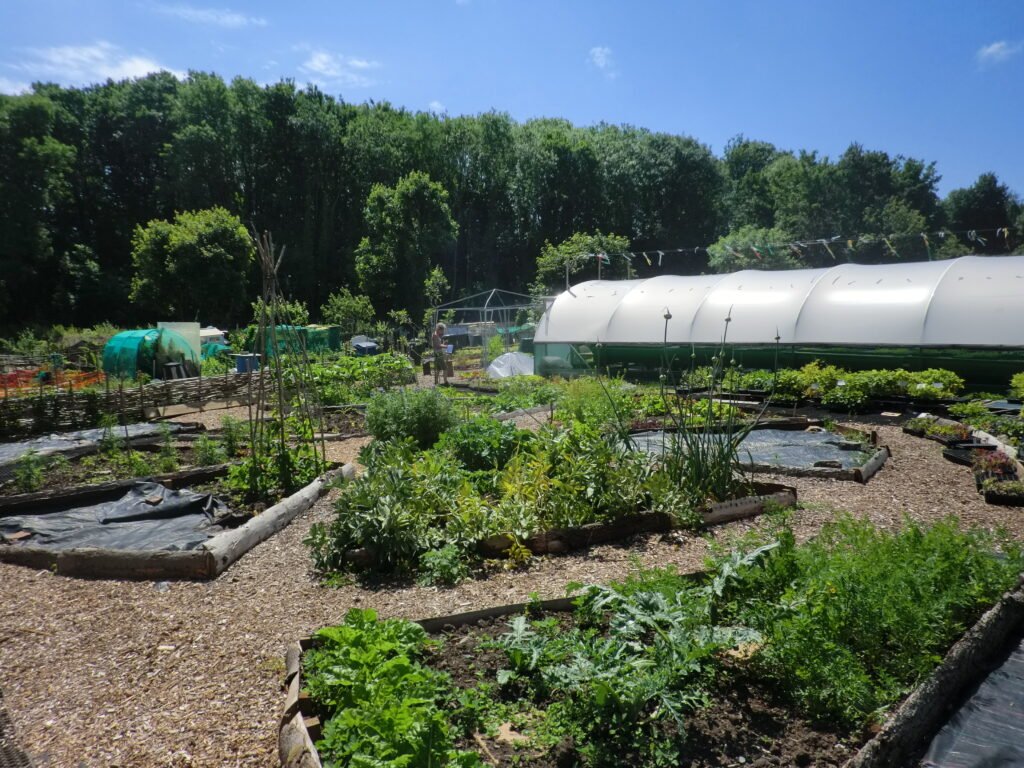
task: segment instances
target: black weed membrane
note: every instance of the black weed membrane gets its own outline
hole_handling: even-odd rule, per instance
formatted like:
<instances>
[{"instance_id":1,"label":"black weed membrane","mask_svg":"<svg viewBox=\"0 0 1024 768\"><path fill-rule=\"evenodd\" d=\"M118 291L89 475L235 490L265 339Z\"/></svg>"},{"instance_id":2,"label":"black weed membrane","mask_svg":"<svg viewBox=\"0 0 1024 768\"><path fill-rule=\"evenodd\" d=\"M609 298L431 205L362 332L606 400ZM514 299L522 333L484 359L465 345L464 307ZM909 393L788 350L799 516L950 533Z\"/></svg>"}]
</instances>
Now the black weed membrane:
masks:
<instances>
[{"instance_id":1,"label":"black weed membrane","mask_svg":"<svg viewBox=\"0 0 1024 768\"><path fill-rule=\"evenodd\" d=\"M213 535L222 531L232 515L225 504L212 495L183 490L171 490L158 483L139 481L119 499L83 506L57 506L41 509L32 513L0 517L0 536L13 546L28 545L59 550L89 547L119 550L150 550L183 551L197 548Z\"/></svg>"}]
</instances>

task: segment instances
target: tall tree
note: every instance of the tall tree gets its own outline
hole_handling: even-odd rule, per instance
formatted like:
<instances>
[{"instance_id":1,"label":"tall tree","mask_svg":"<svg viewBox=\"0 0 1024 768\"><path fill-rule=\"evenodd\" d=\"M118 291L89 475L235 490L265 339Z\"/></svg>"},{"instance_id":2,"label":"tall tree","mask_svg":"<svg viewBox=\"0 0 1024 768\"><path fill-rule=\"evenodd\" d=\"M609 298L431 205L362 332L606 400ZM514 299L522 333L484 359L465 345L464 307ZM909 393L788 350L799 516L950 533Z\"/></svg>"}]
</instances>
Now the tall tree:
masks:
<instances>
[{"instance_id":1,"label":"tall tree","mask_svg":"<svg viewBox=\"0 0 1024 768\"><path fill-rule=\"evenodd\" d=\"M774 222L775 208L770 184L765 172L771 163L783 154L773 145L766 142L748 140L741 135L734 138L726 145L723 160L727 180L726 201L729 229L736 229L747 226L764 228L771 227Z\"/></svg>"},{"instance_id":2,"label":"tall tree","mask_svg":"<svg viewBox=\"0 0 1024 768\"><path fill-rule=\"evenodd\" d=\"M424 173L415 171L400 179L394 187L375 185L368 196L365 212L367 235L360 243L356 253L356 269L362 291L374 297L379 310L405 309L415 315L421 313L425 305L422 287L432 264L440 263L457 236L457 225L451 215L446 190Z\"/></svg>"},{"instance_id":3,"label":"tall tree","mask_svg":"<svg viewBox=\"0 0 1024 768\"><path fill-rule=\"evenodd\" d=\"M52 136L56 109L52 101L42 96L15 98L0 96L0 245L0 323L42 319L50 313L53 291L52 280L59 270L53 247L54 208L69 192L68 177L76 151Z\"/></svg>"},{"instance_id":4,"label":"tall tree","mask_svg":"<svg viewBox=\"0 0 1024 768\"><path fill-rule=\"evenodd\" d=\"M955 189L948 194L944 204L948 225L969 248L978 253L999 253L1008 250L1008 238L996 234L995 230L1010 227L1021 211L1021 203L997 177L994 173L983 173L971 187ZM969 233L973 231L977 233L973 238Z\"/></svg>"},{"instance_id":5,"label":"tall tree","mask_svg":"<svg viewBox=\"0 0 1024 768\"><path fill-rule=\"evenodd\" d=\"M628 261L621 255L631 247L629 239L620 235L596 233L576 233L556 245L546 243L537 259L535 280L531 286L531 292L535 295L550 295L565 290L566 281L579 282L581 277L596 278L599 274L604 279L622 279L628 270Z\"/></svg>"},{"instance_id":6,"label":"tall tree","mask_svg":"<svg viewBox=\"0 0 1024 768\"><path fill-rule=\"evenodd\" d=\"M173 221L155 220L137 228L132 243L132 259L135 266L135 274L132 281L131 298L141 306L149 319L195 320L228 324L242 319L241 310L247 305L245 290L255 251L253 242L238 218L221 207L206 210L178 213Z\"/></svg>"}]
</instances>

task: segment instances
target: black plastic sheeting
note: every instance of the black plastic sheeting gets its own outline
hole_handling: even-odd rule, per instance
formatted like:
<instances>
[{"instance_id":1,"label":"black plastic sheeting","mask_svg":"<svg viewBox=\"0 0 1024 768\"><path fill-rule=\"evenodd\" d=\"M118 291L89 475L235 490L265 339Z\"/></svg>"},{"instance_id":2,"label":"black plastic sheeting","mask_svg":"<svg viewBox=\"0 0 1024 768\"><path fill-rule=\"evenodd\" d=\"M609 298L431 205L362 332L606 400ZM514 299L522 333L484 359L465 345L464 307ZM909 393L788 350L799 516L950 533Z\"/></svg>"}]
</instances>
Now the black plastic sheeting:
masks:
<instances>
[{"instance_id":1,"label":"black plastic sheeting","mask_svg":"<svg viewBox=\"0 0 1024 768\"><path fill-rule=\"evenodd\" d=\"M30 545L61 550L82 547L93 547L117 550L154 550L177 551L194 549L223 529L218 523L231 515L226 506L212 495L183 490L172 490L154 482L138 482L121 499L82 507L59 509L49 512L0 517L0 535L8 536L24 531L33 535L18 539L9 546Z\"/></svg>"},{"instance_id":2,"label":"black plastic sheeting","mask_svg":"<svg viewBox=\"0 0 1024 768\"><path fill-rule=\"evenodd\" d=\"M1024 635L1000 667L991 672L935 736L921 764L923 768L1015 768L1024 766Z\"/></svg>"},{"instance_id":3,"label":"black plastic sheeting","mask_svg":"<svg viewBox=\"0 0 1024 768\"><path fill-rule=\"evenodd\" d=\"M838 462L841 468L846 469L862 466L870 456L864 452L860 443L828 431L810 431L767 429L752 430L739 446L739 458L742 463L764 464L797 469L812 468L818 461ZM631 436L638 449L657 454L662 453L666 432L653 431L635 434Z\"/></svg>"},{"instance_id":4,"label":"black plastic sheeting","mask_svg":"<svg viewBox=\"0 0 1024 768\"><path fill-rule=\"evenodd\" d=\"M0 443L0 467L16 462L18 458L32 451L42 454L62 453L99 444L107 430L102 427L47 435L11 443ZM169 422L160 424L148 423L141 423L110 428L114 437L129 440L147 437L159 437L166 429L173 433L183 429L183 425L177 423Z\"/></svg>"}]
</instances>

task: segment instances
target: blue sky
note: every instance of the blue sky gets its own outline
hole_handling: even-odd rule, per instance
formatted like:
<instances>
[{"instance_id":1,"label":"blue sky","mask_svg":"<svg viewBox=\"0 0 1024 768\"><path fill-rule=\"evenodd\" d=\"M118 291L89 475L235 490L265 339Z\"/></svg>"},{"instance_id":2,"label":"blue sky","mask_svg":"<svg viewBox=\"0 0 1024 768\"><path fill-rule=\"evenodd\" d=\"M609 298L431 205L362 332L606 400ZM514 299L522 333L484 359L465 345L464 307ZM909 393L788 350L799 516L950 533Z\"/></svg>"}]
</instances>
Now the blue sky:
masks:
<instances>
[{"instance_id":1,"label":"blue sky","mask_svg":"<svg viewBox=\"0 0 1024 768\"><path fill-rule=\"evenodd\" d=\"M903 0L848 2L701 2L568 0L342 0L314 2L177 2L173 0L4 0L0 6L0 91L14 92L39 79L79 85L165 68L181 74L192 68L271 83L283 77L314 83L347 101L384 100L412 109L462 114L497 109L521 120L541 116L565 117L578 124L623 123L692 136L718 152L738 133L789 149L807 148L835 158L853 140L870 148L937 161L942 193L969 184L982 172L993 171L1018 194L1024 194L1024 1Z\"/></svg>"}]
</instances>

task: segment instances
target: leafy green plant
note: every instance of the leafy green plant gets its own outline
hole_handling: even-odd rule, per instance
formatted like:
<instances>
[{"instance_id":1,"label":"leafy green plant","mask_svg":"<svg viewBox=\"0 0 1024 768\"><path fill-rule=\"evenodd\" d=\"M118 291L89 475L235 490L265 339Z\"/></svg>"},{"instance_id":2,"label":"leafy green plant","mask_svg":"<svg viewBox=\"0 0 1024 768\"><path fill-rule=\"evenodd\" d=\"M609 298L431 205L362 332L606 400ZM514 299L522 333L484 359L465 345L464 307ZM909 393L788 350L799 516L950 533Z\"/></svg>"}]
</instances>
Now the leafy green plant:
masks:
<instances>
[{"instance_id":1,"label":"leafy green plant","mask_svg":"<svg viewBox=\"0 0 1024 768\"><path fill-rule=\"evenodd\" d=\"M36 491L42 486L44 478L44 472L47 463L45 458L34 450L30 450L17 459L14 466L14 476L15 486L21 493L28 493Z\"/></svg>"},{"instance_id":2,"label":"leafy green plant","mask_svg":"<svg viewBox=\"0 0 1024 768\"><path fill-rule=\"evenodd\" d=\"M531 408L556 402L561 395L562 387L559 383L535 375L521 375L498 380L498 393L491 400L491 409L495 412L507 412L515 410Z\"/></svg>"},{"instance_id":3,"label":"leafy green plant","mask_svg":"<svg viewBox=\"0 0 1024 768\"><path fill-rule=\"evenodd\" d=\"M922 371L910 373L907 393L917 399L938 399L954 397L964 388L964 380L953 372L942 369L927 369Z\"/></svg>"},{"instance_id":4,"label":"leafy green plant","mask_svg":"<svg viewBox=\"0 0 1024 768\"><path fill-rule=\"evenodd\" d=\"M176 472L179 468L179 459L177 450L172 439L170 430L166 425L162 425L161 432L161 445L157 460L157 466L160 471L166 473L171 473Z\"/></svg>"},{"instance_id":5,"label":"leafy green plant","mask_svg":"<svg viewBox=\"0 0 1024 768\"><path fill-rule=\"evenodd\" d=\"M233 492L250 501L269 501L279 496L291 493L311 482L318 475L320 465L309 442L293 444L282 422L268 423L262 434L260 450L252 452L229 469L227 483Z\"/></svg>"},{"instance_id":6,"label":"leafy green plant","mask_svg":"<svg viewBox=\"0 0 1024 768\"><path fill-rule=\"evenodd\" d=\"M196 466L213 466L224 462L226 458L226 452L220 443L209 436L210 435L202 434L193 443L193 449Z\"/></svg>"},{"instance_id":7,"label":"leafy green plant","mask_svg":"<svg viewBox=\"0 0 1024 768\"><path fill-rule=\"evenodd\" d=\"M451 768L477 768L483 765L477 754L454 749L455 733L445 713L453 694L450 678L421 664L419 660L430 642L420 625L400 620L378 621L373 610L351 609L340 626L323 629L316 633L317 646L304 657L304 682L324 715L323 738L315 744L325 764L380 766L447 766Z\"/></svg>"},{"instance_id":8,"label":"leafy green plant","mask_svg":"<svg viewBox=\"0 0 1024 768\"><path fill-rule=\"evenodd\" d=\"M226 416L221 419L221 437L225 454L230 458L240 455L241 451L247 440L247 430L245 424L241 421L233 417Z\"/></svg>"},{"instance_id":9,"label":"leafy green plant","mask_svg":"<svg viewBox=\"0 0 1024 768\"><path fill-rule=\"evenodd\" d=\"M469 577L469 569L465 562L463 553L455 545L449 544L439 549L428 550L420 555L420 562L418 582L422 585L429 586L455 586Z\"/></svg>"},{"instance_id":10,"label":"leafy green plant","mask_svg":"<svg viewBox=\"0 0 1024 768\"><path fill-rule=\"evenodd\" d=\"M485 416L480 416L469 421L461 423L442 434L437 447L450 451L465 468L471 470L502 469L522 446L531 442L534 437L531 431L517 429L512 421L500 422Z\"/></svg>"},{"instance_id":11,"label":"leafy green plant","mask_svg":"<svg viewBox=\"0 0 1024 768\"><path fill-rule=\"evenodd\" d=\"M366 412L367 429L377 439L383 441L410 437L421 449L429 448L437 442L441 434L454 426L456 422L456 414L450 401L440 392L434 389L404 390L379 394L369 401Z\"/></svg>"},{"instance_id":12,"label":"leafy green plant","mask_svg":"<svg viewBox=\"0 0 1024 768\"><path fill-rule=\"evenodd\" d=\"M982 491L993 493L1000 495L1018 497L1024 498L1024 482L1017 480L1002 480L995 478L991 478L984 481L982 485Z\"/></svg>"},{"instance_id":13,"label":"leafy green plant","mask_svg":"<svg viewBox=\"0 0 1024 768\"><path fill-rule=\"evenodd\" d=\"M101 453L110 454L123 450L124 446L124 440L118 429L118 425L117 418L110 414L104 414L101 418L99 426L102 430L101 436L98 442L98 446Z\"/></svg>"}]
</instances>

